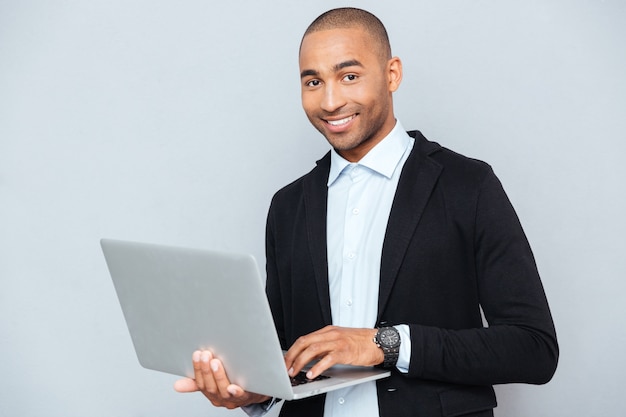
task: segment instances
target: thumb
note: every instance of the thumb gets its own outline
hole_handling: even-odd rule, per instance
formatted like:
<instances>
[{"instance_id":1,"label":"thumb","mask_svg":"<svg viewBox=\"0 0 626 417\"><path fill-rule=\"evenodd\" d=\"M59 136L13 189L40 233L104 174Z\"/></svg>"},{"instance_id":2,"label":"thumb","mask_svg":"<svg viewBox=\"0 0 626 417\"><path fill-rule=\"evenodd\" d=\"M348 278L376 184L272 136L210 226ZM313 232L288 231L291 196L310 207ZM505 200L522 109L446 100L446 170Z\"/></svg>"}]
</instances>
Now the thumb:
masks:
<instances>
[{"instance_id":1,"label":"thumb","mask_svg":"<svg viewBox=\"0 0 626 417\"><path fill-rule=\"evenodd\" d=\"M195 380L194 380L190 378L183 378L185 379L180 379L175 382L174 385L174 390L178 392L183 393L195 392L199 390Z\"/></svg>"}]
</instances>

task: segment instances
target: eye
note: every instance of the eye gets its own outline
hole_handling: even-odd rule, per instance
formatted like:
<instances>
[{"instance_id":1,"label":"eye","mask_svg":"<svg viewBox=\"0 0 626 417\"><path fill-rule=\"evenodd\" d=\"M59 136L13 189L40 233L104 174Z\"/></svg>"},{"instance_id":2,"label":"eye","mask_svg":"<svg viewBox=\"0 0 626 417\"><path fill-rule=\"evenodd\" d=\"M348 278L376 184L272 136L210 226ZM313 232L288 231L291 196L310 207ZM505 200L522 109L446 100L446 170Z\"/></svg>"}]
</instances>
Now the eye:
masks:
<instances>
[{"instance_id":1,"label":"eye","mask_svg":"<svg viewBox=\"0 0 626 417\"><path fill-rule=\"evenodd\" d=\"M307 83L304 84L308 87L316 87L320 85L322 83L319 80L315 79L305 82Z\"/></svg>"},{"instance_id":2,"label":"eye","mask_svg":"<svg viewBox=\"0 0 626 417\"><path fill-rule=\"evenodd\" d=\"M355 81L358 77L357 75L353 74L349 74L345 76L344 75L344 80L347 81Z\"/></svg>"}]
</instances>

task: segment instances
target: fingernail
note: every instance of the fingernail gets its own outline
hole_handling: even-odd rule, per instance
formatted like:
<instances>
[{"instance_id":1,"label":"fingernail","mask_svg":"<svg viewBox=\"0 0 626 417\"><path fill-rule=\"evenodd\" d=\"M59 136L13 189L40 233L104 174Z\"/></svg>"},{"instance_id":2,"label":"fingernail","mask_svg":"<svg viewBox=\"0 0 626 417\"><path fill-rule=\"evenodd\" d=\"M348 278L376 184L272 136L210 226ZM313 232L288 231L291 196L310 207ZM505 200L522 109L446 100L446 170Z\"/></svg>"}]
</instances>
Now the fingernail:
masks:
<instances>
[{"instance_id":1,"label":"fingernail","mask_svg":"<svg viewBox=\"0 0 626 417\"><path fill-rule=\"evenodd\" d=\"M198 362L200 361L200 357L201 355L200 351L195 351L193 354L192 359L194 362Z\"/></svg>"},{"instance_id":2,"label":"fingernail","mask_svg":"<svg viewBox=\"0 0 626 417\"><path fill-rule=\"evenodd\" d=\"M210 354L207 352L202 352L201 356L201 360L204 362L208 362L210 359Z\"/></svg>"},{"instance_id":3,"label":"fingernail","mask_svg":"<svg viewBox=\"0 0 626 417\"><path fill-rule=\"evenodd\" d=\"M238 393L238 392L237 388L231 385L227 387L227 391L232 395L237 395Z\"/></svg>"},{"instance_id":4,"label":"fingernail","mask_svg":"<svg viewBox=\"0 0 626 417\"><path fill-rule=\"evenodd\" d=\"M218 371L219 367L219 364L217 360L212 360L210 364L211 368L214 372Z\"/></svg>"},{"instance_id":5,"label":"fingernail","mask_svg":"<svg viewBox=\"0 0 626 417\"><path fill-rule=\"evenodd\" d=\"M312 371L308 371L306 375L308 379L313 379L313 375Z\"/></svg>"},{"instance_id":6,"label":"fingernail","mask_svg":"<svg viewBox=\"0 0 626 417\"><path fill-rule=\"evenodd\" d=\"M294 372L294 368L292 366L290 369L289 367L288 374L291 377L293 377Z\"/></svg>"}]
</instances>

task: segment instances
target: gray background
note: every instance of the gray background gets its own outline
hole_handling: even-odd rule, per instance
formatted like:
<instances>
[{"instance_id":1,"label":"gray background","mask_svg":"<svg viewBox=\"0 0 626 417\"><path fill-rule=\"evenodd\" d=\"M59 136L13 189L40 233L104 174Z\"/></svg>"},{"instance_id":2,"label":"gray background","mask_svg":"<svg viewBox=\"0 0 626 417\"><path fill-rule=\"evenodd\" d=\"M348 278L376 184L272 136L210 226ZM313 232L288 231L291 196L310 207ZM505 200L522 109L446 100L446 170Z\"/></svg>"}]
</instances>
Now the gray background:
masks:
<instances>
[{"instance_id":1,"label":"gray background","mask_svg":"<svg viewBox=\"0 0 626 417\"><path fill-rule=\"evenodd\" d=\"M263 264L264 219L274 190L308 171L328 148L324 139L309 125L300 107L297 50L301 34L311 20L326 9L346 4L369 8L387 24L395 53L404 61L404 82L396 96L396 112L406 128L419 128L431 139L464 154L488 161L502 180L531 241L553 312L563 354L554 380L543 387L516 385L499 387L498 416L618 415L623 412L626 334L623 303L626 272L626 170L624 166L626 119L626 3L619 1L363 1L359 2L237 1L4 1L0 8L0 416L221 416L229 413L213 409L200 395L181 395L171 390L175 378L139 367L97 242L101 236L249 252Z\"/></svg>"}]
</instances>

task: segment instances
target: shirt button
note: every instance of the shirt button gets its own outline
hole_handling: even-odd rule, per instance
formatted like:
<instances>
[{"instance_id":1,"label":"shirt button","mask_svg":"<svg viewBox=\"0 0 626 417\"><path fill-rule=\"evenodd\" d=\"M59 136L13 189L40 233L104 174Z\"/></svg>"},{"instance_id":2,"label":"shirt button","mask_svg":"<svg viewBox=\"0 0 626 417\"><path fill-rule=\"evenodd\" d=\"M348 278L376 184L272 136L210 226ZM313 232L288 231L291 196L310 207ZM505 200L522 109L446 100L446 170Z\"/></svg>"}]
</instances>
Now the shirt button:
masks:
<instances>
[{"instance_id":1,"label":"shirt button","mask_svg":"<svg viewBox=\"0 0 626 417\"><path fill-rule=\"evenodd\" d=\"M342 405L345 403L345 399L342 397L341 396L338 400L338 402L341 406Z\"/></svg>"},{"instance_id":2,"label":"shirt button","mask_svg":"<svg viewBox=\"0 0 626 417\"><path fill-rule=\"evenodd\" d=\"M358 208L354 208L352 211L353 216L354 215L358 215L360 211Z\"/></svg>"},{"instance_id":3,"label":"shirt button","mask_svg":"<svg viewBox=\"0 0 626 417\"><path fill-rule=\"evenodd\" d=\"M346 306L350 306L348 307L352 306L353 303L351 299L349 299L346 304L348 305Z\"/></svg>"},{"instance_id":4,"label":"shirt button","mask_svg":"<svg viewBox=\"0 0 626 417\"><path fill-rule=\"evenodd\" d=\"M349 259L353 259L355 258L355 254L353 253L349 253L348 256Z\"/></svg>"}]
</instances>

